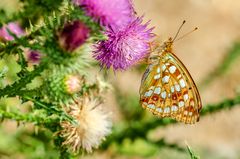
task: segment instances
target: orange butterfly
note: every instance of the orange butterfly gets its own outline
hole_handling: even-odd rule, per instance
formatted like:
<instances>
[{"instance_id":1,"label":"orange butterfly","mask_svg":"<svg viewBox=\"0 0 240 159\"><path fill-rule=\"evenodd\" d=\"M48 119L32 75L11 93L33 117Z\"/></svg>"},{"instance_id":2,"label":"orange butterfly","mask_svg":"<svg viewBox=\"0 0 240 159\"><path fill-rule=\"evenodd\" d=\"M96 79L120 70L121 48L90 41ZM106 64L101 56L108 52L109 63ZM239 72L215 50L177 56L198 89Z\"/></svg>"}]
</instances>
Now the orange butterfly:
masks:
<instances>
[{"instance_id":1,"label":"orange butterfly","mask_svg":"<svg viewBox=\"0 0 240 159\"><path fill-rule=\"evenodd\" d=\"M177 33L174 39L171 38L167 41L161 46L157 46L152 52L148 59L149 60L149 64L144 74L141 82L140 93L140 102L143 108L148 110L158 117L169 117L178 121L183 122L187 124L192 124L198 121L200 116L199 113L202 107L200 96L197 88L190 74L186 68L183 64L172 51L172 45L185 21L184 21Z\"/></svg>"}]
</instances>

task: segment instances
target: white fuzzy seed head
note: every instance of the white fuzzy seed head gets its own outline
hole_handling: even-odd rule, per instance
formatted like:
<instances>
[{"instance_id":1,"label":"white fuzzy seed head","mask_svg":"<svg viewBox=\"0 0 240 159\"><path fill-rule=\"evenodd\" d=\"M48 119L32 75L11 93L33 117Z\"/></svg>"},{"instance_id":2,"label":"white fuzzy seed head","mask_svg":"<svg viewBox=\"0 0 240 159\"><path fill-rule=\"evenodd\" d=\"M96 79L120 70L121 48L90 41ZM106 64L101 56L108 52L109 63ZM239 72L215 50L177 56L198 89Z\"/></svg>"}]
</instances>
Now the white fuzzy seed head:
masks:
<instances>
[{"instance_id":1,"label":"white fuzzy seed head","mask_svg":"<svg viewBox=\"0 0 240 159\"><path fill-rule=\"evenodd\" d=\"M92 152L93 148L97 148L100 144L111 131L111 125L112 125L109 119L109 113L105 113L102 109L102 108L97 99L93 99L89 97L85 96L81 99L80 99L74 104L69 107L68 114L74 118L77 124L73 124L67 121L62 122L61 125L62 129L60 133L60 134L65 140L62 144L63 146L67 146L72 152L77 153L81 148L87 151L88 152Z\"/></svg>"}]
</instances>

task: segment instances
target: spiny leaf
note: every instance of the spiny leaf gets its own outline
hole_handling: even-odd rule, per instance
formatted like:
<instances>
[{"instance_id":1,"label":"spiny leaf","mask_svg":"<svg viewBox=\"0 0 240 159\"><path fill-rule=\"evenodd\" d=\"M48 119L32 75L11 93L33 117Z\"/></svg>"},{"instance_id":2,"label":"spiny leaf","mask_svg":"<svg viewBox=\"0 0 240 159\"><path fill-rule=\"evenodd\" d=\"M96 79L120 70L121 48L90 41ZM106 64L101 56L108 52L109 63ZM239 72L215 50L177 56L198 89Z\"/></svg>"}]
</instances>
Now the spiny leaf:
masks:
<instances>
[{"instance_id":1,"label":"spiny leaf","mask_svg":"<svg viewBox=\"0 0 240 159\"><path fill-rule=\"evenodd\" d=\"M20 79L12 84L5 87L6 88L0 89L0 97L2 97L6 96L11 97L17 95L22 95L18 92L23 88L29 83L36 77L39 76L44 69L46 67L44 63L43 63L37 67L32 71L25 74L25 76Z\"/></svg>"}]
</instances>

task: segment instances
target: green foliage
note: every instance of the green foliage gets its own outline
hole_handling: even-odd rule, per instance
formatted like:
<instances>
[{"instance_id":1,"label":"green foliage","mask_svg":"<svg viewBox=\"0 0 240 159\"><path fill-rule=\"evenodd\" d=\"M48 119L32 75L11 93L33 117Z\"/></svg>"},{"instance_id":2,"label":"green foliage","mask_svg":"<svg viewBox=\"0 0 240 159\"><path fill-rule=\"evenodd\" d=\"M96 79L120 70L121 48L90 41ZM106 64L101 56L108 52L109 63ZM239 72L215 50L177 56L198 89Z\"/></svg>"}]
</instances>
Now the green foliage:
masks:
<instances>
[{"instance_id":1,"label":"green foliage","mask_svg":"<svg viewBox=\"0 0 240 159\"><path fill-rule=\"evenodd\" d=\"M61 130L60 123L66 121L75 124L75 121L63 110L63 105L67 105L74 101L75 96L80 96L92 90L99 91L98 83L88 84L83 84L80 92L72 94L68 94L65 89L64 80L67 74L75 74L88 78L88 68L96 65L91 59L91 43L107 38L102 33L103 28L89 17L85 15L84 11L79 7L74 6L66 0L20 0L21 7L20 10L10 14L5 10L0 10L0 25L15 21L19 21L26 28L27 34L21 37L15 36L9 29L8 32L16 39L12 41L0 42L0 56L1 60L0 71L0 96L1 100L9 99L14 96L20 103L22 109L26 108L25 112L20 111L15 104L2 104L0 109L0 119L3 123L7 120L15 121L21 126L26 123L32 123L36 129L40 126L41 130L38 133L26 130L19 129L14 134L7 134L3 131L0 131L0 137L2 141L0 145L0 150L8 150L5 152L0 152L0 157L9 156L16 158L20 156L11 156L11 154L23 155L27 158L77 158L67 150L67 148L62 146L63 139L57 134ZM158 128L176 124L175 120L167 119L159 119L154 117L149 113L141 109L139 105L138 96L130 94L123 94L116 86L115 95L116 100L119 105L123 120L114 125L112 134L109 136L101 147L101 150L112 150L118 154L146 157L159 156L163 149L172 150L186 154L189 153L192 159L200 159L191 149L188 145L187 149L175 143L169 143L163 138L155 140L149 139L149 133ZM59 32L63 29L63 25L74 20L80 20L86 24L91 30L91 35L86 44L85 44L75 51L70 53L61 48L59 44ZM224 74L231 66L231 65L240 54L240 44L236 43L226 56L223 61L203 82L201 86L206 86L216 78ZM206 104L203 108L201 112L202 117L216 112L230 109L240 105L240 97L236 95L234 98L226 99L214 104ZM40 63L37 65L31 65L25 56L26 50L35 50L41 52L42 56ZM32 83L39 77L40 84L34 87ZM145 65L141 65L136 69L140 72L143 72ZM9 149L11 145L14 145L13 151ZM16 68L13 72L12 67Z\"/></svg>"},{"instance_id":2,"label":"green foliage","mask_svg":"<svg viewBox=\"0 0 240 159\"><path fill-rule=\"evenodd\" d=\"M127 121L121 129L120 130L119 125L114 129L113 134L109 137L107 142L105 143L110 145L113 141L121 143L125 138L131 138L129 139L134 140L139 137L143 138L147 138L148 132L156 128L166 126L171 124L175 124L177 123L175 120L167 119L166 118L162 119L155 118L151 120L144 120L140 122L136 120ZM236 96L235 98L223 100L224 101L215 104L211 104L204 106L201 112L201 116L204 116L210 114L227 109L227 110L240 105L240 97ZM159 142L163 139L160 139L160 140L156 142Z\"/></svg>"},{"instance_id":3,"label":"green foliage","mask_svg":"<svg viewBox=\"0 0 240 159\"><path fill-rule=\"evenodd\" d=\"M201 88L206 88L213 80L222 75L228 70L229 70L232 64L238 59L239 59L240 53L240 43L238 42L236 42L225 56L220 64L208 75L206 77L202 82L200 85L201 85Z\"/></svg>"},{"instance_id":4,"label":"green foliage","mask_svg":"<svg viewBox=\"0 0 240 159\"><path fill-rule=\"evenodd\" d=\"M200 159L200 157L195 154L192 149L188 146L187 145L187 149L191 157L191 159Z\"/></svg>"},{"instance_id":5,"label":"green foliage","mask_svg":"<svg viewBox=\"0 0 240 159\"><path fill-rule=\"evenodd\" d=\"M140 139L144 139L148 144L150 143L153 147L157 146L159 148L170 148L179 151L186 152L186 149L174 143L171 144L166 142L164 138L160 138L160 139L156 141L152 141L147 137L150 131L160 127L165 127L169 125L177 124L177 122L173 120L164 118L165 119L152 118L147 115L152 114L143 110L139 111L138 97L130 94L121 94L120 91L116 90L116 98L118 102L122 112L122 114L126 120L120 123L113 128L113 132L104 144L102 148L104 149L108 147L114 143L114 145L118 145L118 149L124 149L126 140L129 142L129 147L134 146L134 143ZM237 94L234 98L225 99L217 103L204 105L201 114L201 118L206 115L207 115L221 111L228 110L234 107L239 106L240 102L240 98ZM188 146L188 151L190 154L192 159L197 159L198 157L192 151ZM134 148L129 149L131 150L125 151L121 151L118 153L123 153L128 155L134 152ZM231 59L234 60L234 58Z\"/></svg>"},{"instance_id":6,"label":"green foliage","mask_svg":"<svg viewBox=\"0 0 240 159\"><path fill-rule=\"evenodd\" d=\"M8 70L8 68L6 66L4 67L3 68L0 72L0 79L3 79L5 76Z\"/></svg>"},{"instance_id":7,"label":"green foliage","mask_svg":"<svg viewBox=\"0 0 240 159\"><path fill-rule=\"evenodd\" d=\"M91 37L89 41L89 45L94 41L104 38L103 37L100 32L101 28L98 24L94 23L92 19L86 16L80 8L74 6L67 1L60 0L56 1L43 0L39 1L29 0L22 0L21 3L23 4L21 9L9 16L2 9L0 16L1 24L17 20L21 21L23 26L28 27L26 36L18 37L8 30L9 34L14 37L15 40L3 42L0 42L0 57L4 59L5 58L11 56L16 59L16 64L19 65L20 69L16 74L18 78L15 78L13 83L10 83L0 89L0 97L4 98L14 97L18 97L22 103L31 102L33 103L33 109L28 113L22 113L18 111L9 111L2 109L0 111L1 120L10 119L22 123L34 123L34 125L42 126L48 129L54 133L60 130L59 122L67 120L74 123L71 117L67 115L60 105L65 103L67 100L72 99L75 95L65 94L63 84L65 76L72 73L82 75L86 74L84 69L86 69L91 63L89 56L90 48L87 44L73 53L66 52L59 46L58 39L58 33L63 27L65 23L77 19L81 20L91 28L92 39ZM26 50L36 50L42 53L42 57L39 65L30 66L25 55ZM61 147L62 139L55 136L55 145L59 148L62 158L68 158L69 153ZM32 88L27 87L37 76L43 79L42 85ZM3 81L7 72L7 67L3 67L0 76ZM27 140L32 141L32 145L39 144L33 140L29 139ZM32 155L34 152L31 148L26 151L31 151ZM28 157L33 159L33 156Z\"/></svg>"},{"instance_id":8,"label":"green foliage","mask_svg":"<svg viewBox=\"0 0 240 159\"><path fill-rule=\"evenodd\" d=\"M132 119L139 120L141 120L143 117L144 116L143 111L139 111L139 104L138 97L134 95L128 95L128 96L121 94L120 90L116 89L115 92L115 96L116 100L121 108L120 110L124 116L124 120L125 119L128 121Z\"/></svg>"},{"instance_id":9,"label":"green foliage","mask_svg":"<svg viewBox=\"0 0 240 159\"><path fill-rule=\"evenodd\" d=\"M34 70L25 74L23 77L12 84L7 86L4 88L0 90L0 97L5 97L3 96L12 97L18 95L22 95L18 92L21 92L21 89L27 85L29 83L36 77L39 76L42 71L43 71L44 67L46 67L45 64L41 64L43 65L40 65Z\"/></svg>"}]
</instances>

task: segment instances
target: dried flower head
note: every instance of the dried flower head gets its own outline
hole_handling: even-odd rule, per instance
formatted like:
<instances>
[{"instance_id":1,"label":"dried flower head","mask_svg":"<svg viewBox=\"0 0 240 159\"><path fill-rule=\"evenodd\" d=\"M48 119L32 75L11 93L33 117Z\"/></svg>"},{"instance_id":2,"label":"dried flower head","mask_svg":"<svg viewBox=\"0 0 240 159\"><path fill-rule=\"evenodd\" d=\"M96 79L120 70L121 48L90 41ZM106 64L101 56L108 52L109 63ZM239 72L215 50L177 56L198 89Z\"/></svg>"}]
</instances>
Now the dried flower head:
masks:
<instances>
[{"instance_id":1,"label":"dried flower head","mask_svg":"<svg viewBox=\"0 0 240 159\"><path fill-rule=\"evenodd\" d=\"M141 24L142 22L142 17L141 17L139 18L138 18L128 25L125 29L117 31L111 30L107 32L108 38L108 40L102 41L101 41L96 45L96 49L94 52L94 58L99 61L101 65L106 67L109 68L112 66L114 70L120 69L123 70L134 64L141 59L146 56L149 50L149 43L153 35L151 32L154 28L148 29L147 27L149 23L149 22L145 24Z\"/></svg>"},{"instance_id":2,"label":"dried flower head","mask_svg":"<svg viewBox=\"0 0 240 159\"><path fill-rule=\"evenodd\" d=\"M66 88L66 92L70 93L68 94L73 94L78 92L80 91L83 84L83 81L81 77L77 75L67 75L65 78L64 83Z\"/></svg>"},{"instance_id":3,"label":"dried flower head","mask_svg":"<svg viewBox=\"0 0 240 159\"><path fill-rule=\"evenodd\" d=\"M131 21L134 16L134 12L131 0L73 0L74 3L83 7L87 14L92 17L97 21L99 21L101 25L108 27L109 26L114 29L116 29L121 28L125 26Z\"/></svg>"},{"instance_id":4,"label":"dried flower head","mask_svg":"<svg viewBox=\"0 0 240 159\"><path fill-rule=\"evenodd\" d=\"M92 152L93 148L97 148L100 144L102 140L104 140L106 136L110 133L111 123L109 120L109 114L102 111L101 105L100 105L98 100L96 99L91 98L88 96L84 96L84 97L80 99L74 104L70 105L68 112L67 110L68 114L77 122L75 124L65 121L61 123L62 131L61 129L60 136L66 139L63 143L63 145L69 148L72 152L77 153L81 148L87 151L88 152Z\"/></svg>"},{"instance_id":5,"label":"dried flower head","mask_svg":"<svg viewBox=\"0 0 240 159\"><path fill-rule=\"evenodd\" d=\"M25 33L23 29L17 24L19 23L12 22L8 23L9 24L3 26L0 30L0 37L2 40L9 41L14 40L14 37L9 34L8 30L10 31L18 37L23 36Z\"/></svg>"},{"instance_id":6,"label":"dried flower head","mask_svg":"<svg viewBox=\"0 0 240 159\"><path fill-rule=\"evenodd\" d=\"M76 20L74 21L66 24L61 32L60 31L59 38L59 43L61 47L65 50L72 52L73 51L77 48L84 44L89 36L90 31L88 27L85 24L78 20Z\"/></svg>"}]
</instances>

